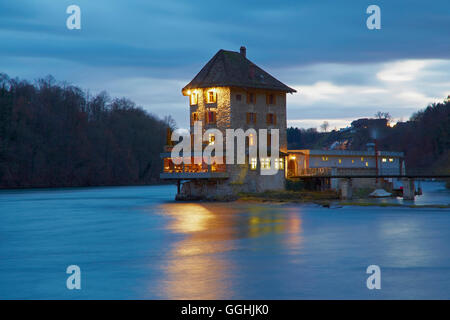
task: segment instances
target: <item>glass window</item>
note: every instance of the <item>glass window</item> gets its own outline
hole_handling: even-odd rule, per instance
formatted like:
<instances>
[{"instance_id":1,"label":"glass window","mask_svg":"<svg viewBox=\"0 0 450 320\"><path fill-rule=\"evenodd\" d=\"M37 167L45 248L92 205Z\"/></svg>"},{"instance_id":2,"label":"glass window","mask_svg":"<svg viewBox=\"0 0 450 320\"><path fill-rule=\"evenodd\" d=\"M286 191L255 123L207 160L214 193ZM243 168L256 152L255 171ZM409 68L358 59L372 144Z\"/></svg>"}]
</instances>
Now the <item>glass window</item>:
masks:
<instances>
[{"instance_id":1,"label":"glass window","mask_svg":"<svg viewBox=\"0 0 450 320\"><path fill-rule=\"evenodd\" d=\"M250 165L251 170L255 170L257 167L257 158L251 158Z\"/></svg>"},{"instance_id":2,"label":"glass window","mask_svg":"<svg viewBox=\"0 0 450 320\"><path fill-rule=\"evenodd\" d=\"M394 159L393 158L389 158L389 162L394 162Z\"/></svg>"},{"instance_id":3,"label":"glass window","mask_svg":"<svg viewBox=\"0 0 450 320\"><path fill-rule=\"evenodd\" d=\"M255 144L255 138L253 134L249 134L249 146L254 146Z\"/></svg>"},{"instance_id":4,"label":"glass window","mask_svg":"<svg viewBox=\"0 0 450 320\"><path fill-rule=\"evenodd\" d=\"M270 169L270 158L261 158L261 169Z\"/></svg>"},{"instance_id":5,"label":"glass window","mask_svg":"<svg viewBox=\"0 0 450 320\"><path fill-rule=\"evenodd\" d=\"M215 138L214 134L209 134L208 139L208 141L210 145L214 145L215 139Z\"/></svg>"},{"instance_id":6,"label":"glass window","mask_svg":"<svg viewBox=\"0 0 450 320\"><path fill-rule=\"evenodd\" d=\"M207 103L215 103L216 101L216 93L214 89L213 90L209 90L207 93Z\"/></svg>"},{"instance_id":7,"label":"glass window","mask_svg":"<svg viewBox=\"0 0 450 320\"><path fill-rule=\"evenodd\" d=\"M387 162L387 159L386 158L382 158L382 162Z\"/></svg>"},{"instance_id":8,"label":"glass window","mask_svg":"<svg viewBox=\"0 0 450 320\"><path fill-rule=\"evenodd\" d=\"M284 168L284 159L282 158L278 158L280 159L276 159L275 164L275 169L278 170L283 170Z\"/></svg>"},{"instance_id":9,"label":"glass window","mask_svg":"<svg viewBox=\"0 0 450 320\"><path fill-rule=\"evenodd\" d=\"M190 105L197 105L198 103L198 94L195 92L194 92L190 94Z\"/></svg>"}]
</instances>

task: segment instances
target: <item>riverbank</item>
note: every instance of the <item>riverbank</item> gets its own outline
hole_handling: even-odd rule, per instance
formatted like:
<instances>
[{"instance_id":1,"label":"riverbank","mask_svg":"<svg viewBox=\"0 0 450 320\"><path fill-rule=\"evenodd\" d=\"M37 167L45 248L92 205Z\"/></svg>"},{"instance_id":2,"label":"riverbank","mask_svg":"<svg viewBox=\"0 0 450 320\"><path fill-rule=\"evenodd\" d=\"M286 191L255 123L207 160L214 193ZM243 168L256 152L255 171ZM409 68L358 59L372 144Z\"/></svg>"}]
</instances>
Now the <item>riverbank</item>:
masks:
<instances>
[{"instance_id":1,"label":"riverbank","mask_svg":"<svg viewBox=\"0 0 450 320\"><path fill-rule=\"evenodd\" d=\"M269 203L308 203L320 205L325 207L348 206L373 207L395 207L418 208L441 208L443 209L450 208L450 203L434 203L430 204L426 203L409 203L392 202L397 201L397 197L383 198L370 198L368 195L370 190L359 190L353 194L355 197L353 201L341 201L337 192L331 190L325 191L308 191L304 190L300 191L269 191L258 193L240 193L235 201L246 202Z\"/></svg>"}]
</instances>

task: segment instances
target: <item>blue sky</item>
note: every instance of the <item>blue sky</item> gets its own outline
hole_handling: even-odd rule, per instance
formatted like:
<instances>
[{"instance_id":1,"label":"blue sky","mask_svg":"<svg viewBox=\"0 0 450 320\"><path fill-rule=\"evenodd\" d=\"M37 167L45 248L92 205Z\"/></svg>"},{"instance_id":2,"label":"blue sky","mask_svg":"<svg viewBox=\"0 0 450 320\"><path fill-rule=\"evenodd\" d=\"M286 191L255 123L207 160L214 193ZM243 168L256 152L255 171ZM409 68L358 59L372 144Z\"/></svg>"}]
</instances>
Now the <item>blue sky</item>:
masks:
<instances>
[{"instance_id":1,"label":"blue sky","mask_svg":"<svg viewBox=\"0 0 450 320\"><path fill-rule=\"evenodd\" d=\"M229 1L163 1L141 0L116 1L96 0L30 0L12 1L0 0L0 72L32 80L51 74L59 80L67 81L95 93L105 90L112 96L128 97L149 111L160 116L171 114L182 128L188 125L188 101L181 94L181 89L220 48L238 51L241 45L246 45L248 58L288 85L300 91L288 97L288 124L303 127L318 127L325 119L334 127L345 127L352 119L371 116L378 110L390 112L396 120L406 120L414 112L432 102L440 101L450 93L450 0L418 1L302 0L288 1L263 0ZM67 30L66 25L66 9L71 3L81 7L81 30ZM366 26L366 7L376 3L381 9L381 30L368 30Z\"/></svg>"}]
</instances>

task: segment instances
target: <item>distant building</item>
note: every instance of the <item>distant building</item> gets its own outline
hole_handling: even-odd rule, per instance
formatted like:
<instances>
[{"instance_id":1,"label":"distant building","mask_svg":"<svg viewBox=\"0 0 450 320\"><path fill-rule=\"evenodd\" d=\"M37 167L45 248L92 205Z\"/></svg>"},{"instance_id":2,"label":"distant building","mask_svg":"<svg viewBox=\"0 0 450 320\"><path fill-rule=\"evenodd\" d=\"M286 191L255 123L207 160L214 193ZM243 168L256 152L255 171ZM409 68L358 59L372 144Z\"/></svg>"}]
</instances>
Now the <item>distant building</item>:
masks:
<instances>
[{"instance_id":1,"label":"distant building","mask_svg":"<svg viewBox=\"0 0 450 320\"><path fill-rule=\"evenodd\" d=\"M366 174L371 175L390 175L401 174L405 168L403 152L378 151L376 155L370 145L368 150L364 151L338 150L289 150L287 177L323 175L329 174L334 175L362 175ZM368 178L366 179L354 179L354 187L375 187L375 178ZM333 189L338 189L339 179L331 179L330 186Z\"/></svg>"},{"instance_id":2,"label":"distant building","mask_svg":"<svg viewBox=\"0 0 450 320\"><path fill-rule=\"evenodd\" d=\"M383 128L387 126L388 126L388 120L386 119L376 119L364 118L354 120L351 124L352 127L357 129L364 128L372 129L373 128Z\"/></svg>"}]
</instances>

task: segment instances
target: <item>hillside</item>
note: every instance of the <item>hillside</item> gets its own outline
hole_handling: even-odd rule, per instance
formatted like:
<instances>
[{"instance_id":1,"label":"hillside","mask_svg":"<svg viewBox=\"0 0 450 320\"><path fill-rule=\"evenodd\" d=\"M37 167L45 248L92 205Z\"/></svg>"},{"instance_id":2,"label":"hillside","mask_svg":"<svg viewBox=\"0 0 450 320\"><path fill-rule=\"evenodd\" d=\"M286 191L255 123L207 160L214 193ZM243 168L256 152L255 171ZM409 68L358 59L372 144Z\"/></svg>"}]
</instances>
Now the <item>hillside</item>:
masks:
<instances>
[{"instance_id":1,"label":"hillside","mask_svg":"<svg viewBox=\"0 0 450 320\"><path fill-rule=\"evenodd\" d=\"M158 181L161 164L159 153L163 150L167 125L164 121L136 106L132 101L125 99L112 99L104 92L94 96L90 96L77 87L57 82L51 77L39 80L32 84L25 81L10 78L0 73L0 188L27 187L58 187L145 184Z\"/></svg>"}]
</instances>

